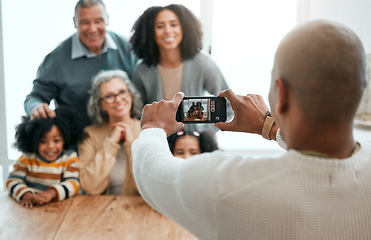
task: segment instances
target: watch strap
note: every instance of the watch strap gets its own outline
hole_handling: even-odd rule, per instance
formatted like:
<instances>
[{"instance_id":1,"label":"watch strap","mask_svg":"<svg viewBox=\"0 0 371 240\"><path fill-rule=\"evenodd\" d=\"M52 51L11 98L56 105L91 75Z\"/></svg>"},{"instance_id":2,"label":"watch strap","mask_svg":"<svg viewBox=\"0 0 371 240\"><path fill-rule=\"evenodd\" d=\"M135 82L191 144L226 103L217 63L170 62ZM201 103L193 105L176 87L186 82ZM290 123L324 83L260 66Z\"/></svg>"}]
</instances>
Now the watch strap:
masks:
<instances>
[{"instance_id":1,"label":"watch strap","mask_svg":"<svg viewBox=\"0 0 371 240\"><path fill-rule=\"evenodd\" d=\"M263 138L270 140L271 140L270 136L269 136L273 125L274 123L275 122L273 117L271 115L269 110L266 115L266 117L263 125L262 134Z\"/></svg>"}]
</instances>

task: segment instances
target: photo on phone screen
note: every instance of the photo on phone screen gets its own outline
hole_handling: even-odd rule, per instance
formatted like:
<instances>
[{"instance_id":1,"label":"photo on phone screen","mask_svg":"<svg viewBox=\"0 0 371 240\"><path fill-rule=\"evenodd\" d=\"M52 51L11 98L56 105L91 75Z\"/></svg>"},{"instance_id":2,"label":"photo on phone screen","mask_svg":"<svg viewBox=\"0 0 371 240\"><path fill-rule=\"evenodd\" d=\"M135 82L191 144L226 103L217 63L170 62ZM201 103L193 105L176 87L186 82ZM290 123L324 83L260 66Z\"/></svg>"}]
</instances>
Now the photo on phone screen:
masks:
<instances>
[{"instance_id":1,"label":"photo on phone screen","mask_svg":"<svg viewBox=\"0 0 371 240\"><path fill-rule=\"evenodd\" d=\"M180 104L177 113L177 121L187 123L205 123L226 122L226 99L221 97L201 97L184 97L183 101Z\"/></svg>"}]
</instances>

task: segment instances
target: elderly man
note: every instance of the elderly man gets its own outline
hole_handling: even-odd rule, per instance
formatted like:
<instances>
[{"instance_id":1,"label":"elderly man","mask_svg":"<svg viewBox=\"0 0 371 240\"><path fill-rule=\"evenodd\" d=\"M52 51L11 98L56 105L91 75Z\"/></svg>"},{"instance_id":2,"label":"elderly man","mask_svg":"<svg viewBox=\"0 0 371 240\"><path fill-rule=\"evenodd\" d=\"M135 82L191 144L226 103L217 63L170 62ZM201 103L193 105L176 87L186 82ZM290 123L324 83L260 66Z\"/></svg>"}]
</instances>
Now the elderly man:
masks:
<instances>
[{"instance_id":1,"label":"elderly man","mask_svg":"<svg viewBox=\"0 0 371 240\"><path fill-rule=\"evenodd\" d=\"M167 146L166 135L181 129L184 125L174 120L177 107L184 95L180 92L169 102L163 101L145 106L142 117L142 131L132 150L135 180L142 196L155 209L179 223L200 239L342 239L371 239L371 149L369 143L354 141L352 128L355 114L366 84L365 54L359 38L349 29L337 23L324 21L314 21L296 28L286 35L280 44L275 55L269 99L272 113L266 115L268 108L258 95L237 96L229 89L218 95L229 99L234 110L234 119L228 123L218 123L214 125L222 130L262 134L265 138L274 139L287 148L287 153L279 158L254 159L246 156L233 156L220 152L195 156L185 160L173 157ZM155 114L158 112L168 112L169 114Z\"/></svg>"},{"instance_id":2,"label":"elderly man","mask_svg":"<svg viewBox=\"0 0 371 240\"><path fill-rule=\"evenodd\" d=\"M87 103L89 96L88 91L91 87L92 78L101 70L120 69L126 71L130 77L135 65L135 58L126 40L122 37L112 32L105 31L108 24L108 16L104 3L100 0L81 0L76 3L74 21L77 32L60 44L57 48L47 55L38 70L37 78L34 80L32 92L26 97L24 105L26 113L33 118L46 117L47 115L51 117L55 115L54 111L49 108L49 104L52 99L55 99L57 104L67 106L79 113L84 125L89 125L91 122L87 114Z\"/></svg>"}]
</instances>

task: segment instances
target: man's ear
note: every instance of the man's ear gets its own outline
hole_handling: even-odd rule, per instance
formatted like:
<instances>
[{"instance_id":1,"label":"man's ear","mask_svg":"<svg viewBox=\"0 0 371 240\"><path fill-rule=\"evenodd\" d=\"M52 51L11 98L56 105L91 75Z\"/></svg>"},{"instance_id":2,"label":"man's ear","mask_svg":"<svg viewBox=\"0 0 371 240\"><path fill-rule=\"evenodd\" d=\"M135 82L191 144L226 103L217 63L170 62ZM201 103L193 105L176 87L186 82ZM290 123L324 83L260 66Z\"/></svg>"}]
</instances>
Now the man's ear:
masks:
<instances>
[{"instance_id":1,"label":"man's ear","mask_svg":"<svg viewBox=\"0 0 371 240\"><path fill-rule=\"evenodd\" d=\"M106 25L109 25L109 14L107 13Z\"/></svg>"},{"instance_id":2,"label":"man's ear","mask_svg":"<svg viewBox=\"0 0 371 240\"><path fill-rule=\"evenodd\" d=\"M77 29L77 23L75 17L73 17L73 22L76 29Z\"/></svg>"},{"instance_id":3,"label":"man's ear","mask_svg":"<svg viewBox=\"0 0 371 240\"><path fill-rule=\"evenodd\" d=\"M277 89L277 99L278 101L276 105L277 107L276 111L280 114L282 114L286 112L288 108L288 102L289 104L288 97L288 91L287 87L284 82L282 78L279 77L275 79L275 81Z\"/></svg>"}]
</instances>

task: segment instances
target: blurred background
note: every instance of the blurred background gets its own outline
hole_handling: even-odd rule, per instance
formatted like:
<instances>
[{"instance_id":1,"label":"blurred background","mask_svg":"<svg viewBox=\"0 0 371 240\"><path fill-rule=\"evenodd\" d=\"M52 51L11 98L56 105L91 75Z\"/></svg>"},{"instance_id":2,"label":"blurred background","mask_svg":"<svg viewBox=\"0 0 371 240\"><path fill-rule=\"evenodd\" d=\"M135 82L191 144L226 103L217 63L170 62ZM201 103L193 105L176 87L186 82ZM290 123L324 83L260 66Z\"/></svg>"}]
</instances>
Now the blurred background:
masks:
<instances>
[{"instance_id":1,"label":"blurred background","mask_svg":"<svg viewBox=\"0 0 371 240\"><path fill-rule=\"evenodd\" d=\"M267 102L270 83L270 74L275 50L283 36L296 25L314 19L328 19L340 22L353 29L360 36L367 54L371 52L371 29L368 24L371 20L371 0L263 0L259 1L247 0L243 1L233 0L226 1L216 0L187 0L179 1L157 0L138 0L134 1L116 0L105 0L109 17L109 24L108 29L112 30L129 38L134 21L149 7L156 5L167 5L171 3L180 3L191 9L202 22L204 34L204 50L210 52L227 80L231 89L242 95L249 93L261 94ZM21 116L25 115L23 101L32 88L32 82L36 76L37 69L44 57L60 43L76 31L73 24L74 8L77 0L66 0L62 1L52 0L0 0L0 134L0 174L7 175L7 169L21 154L11 146L14 142L15 126L21 122ZM253 156L277 156L284 152L275 142L265 140L260 136L250 134L221 132L217 134L220 148L230 153L239 152ZM371 139L369 132L357 135L361 138ZM1 182L6 176L0 176L0 190L5 185Z\"/></svg>"}]
</instances>

